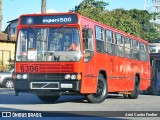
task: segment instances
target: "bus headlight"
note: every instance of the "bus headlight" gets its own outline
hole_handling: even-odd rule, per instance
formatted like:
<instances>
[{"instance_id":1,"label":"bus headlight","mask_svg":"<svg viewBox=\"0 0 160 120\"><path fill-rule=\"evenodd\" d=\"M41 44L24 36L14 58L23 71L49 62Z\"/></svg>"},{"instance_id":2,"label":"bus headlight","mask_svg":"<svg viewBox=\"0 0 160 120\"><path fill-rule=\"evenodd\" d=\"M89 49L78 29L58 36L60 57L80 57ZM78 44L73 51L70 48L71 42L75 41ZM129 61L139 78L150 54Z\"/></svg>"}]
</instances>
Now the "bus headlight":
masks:
<instances>
[{"instance_id":1,"label":"bus headlight","mask_svg":"<svg viewBox=\"0 0 160 120\"><path fill-rule=\"evenodd\" d=\"M67 74L67 76L66 74L64 78L66 79L70 79L71 78L70 74Z\"/></svg>"},{"instance_id":2,"label":"bus headlight","mask_svg":"<svg viewBox=\"0 0 160 120\"><path fill-rule=\"evenodd\" d=\"M22 77L22 79L27 79L28 77L28 75L27 74L23 74Z\"/></svg>"},{"instance_id":3,"label":"bus headlight","mask_svg":"<svg viewBox=\"0 0 160 120\"><path fill-rule=\"evenodd\" d=\"M17 74L17 77L15 78L20 79L22 78L21 74Z\"/></svg>"},{"instance_id":4,"label":"bus headlight","mask_svg":"<svg viewBox=\"0 0 160 120\"><path fill-rule=\"evenodd\" d=\"M82 77L80 73L79 73L77 74L66 74L64 77L64 79L69 80L77 80L75 79L80 80L82 79Z\"/></svg>"},{"instance_id":5,"label":"bus headlight","mask_svg":"<svg viewBox=\"0 0 160 120\"><path fill-rule=\"evenodd\" d=\"M76 75L71 75L71 79L73 80L76 79Z\"/></svg>"}]
</instances>

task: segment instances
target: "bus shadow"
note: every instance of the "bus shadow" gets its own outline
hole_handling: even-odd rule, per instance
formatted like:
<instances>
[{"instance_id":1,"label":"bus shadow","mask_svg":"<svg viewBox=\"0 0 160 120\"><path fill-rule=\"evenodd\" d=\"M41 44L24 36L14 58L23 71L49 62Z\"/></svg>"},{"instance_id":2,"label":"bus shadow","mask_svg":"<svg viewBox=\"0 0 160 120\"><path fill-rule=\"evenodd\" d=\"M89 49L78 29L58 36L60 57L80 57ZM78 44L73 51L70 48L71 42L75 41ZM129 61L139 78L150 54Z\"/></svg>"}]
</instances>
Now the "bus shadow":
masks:
<instances>
[{"instance_id":1,"label":"bus shadow","mask_svg":"<svg viewBox=\"0 0 160 120\"><path fill-rule=\"evenodd\" d=\"M70 102L75 103L89 103L85 97L86 96L69 96L65 95L63 96L57 101L56 102L57 104ZM108 98L107 96L106 100L109 99L124 99L124 97L119 95L108 95Z\"/></svg>"},{"instance_id":2,"label":"bus shadow","mask_svg":"<svg viewBox=\"0 0 160 120\"><path fill-rule=\"evenodd\" d=\"M106 97L109 99L124 99L123 95L121 94L110 94Z\"/></svg>"},{"instance_id":3,"label":"bus shadow","mask_svg":"<svg viewBox=\"0 0 160 120\"><path fill-rule=\"evenodd\" d=\"M33 94L25 93L21 93L17 96L15 96L15 93L13 89L0 89L0 94L1 98L0 100L0 104L49 104L44 102L40 100L39 100L37 96ZM84 96L82 95L63 95L54 103L51 104L57 104L70 102L75 103L88 103L88 102ZM124 99L123 96L124 95L114 94L109 94L107 98L105 99Z\"/></svg>"}]
</instances>

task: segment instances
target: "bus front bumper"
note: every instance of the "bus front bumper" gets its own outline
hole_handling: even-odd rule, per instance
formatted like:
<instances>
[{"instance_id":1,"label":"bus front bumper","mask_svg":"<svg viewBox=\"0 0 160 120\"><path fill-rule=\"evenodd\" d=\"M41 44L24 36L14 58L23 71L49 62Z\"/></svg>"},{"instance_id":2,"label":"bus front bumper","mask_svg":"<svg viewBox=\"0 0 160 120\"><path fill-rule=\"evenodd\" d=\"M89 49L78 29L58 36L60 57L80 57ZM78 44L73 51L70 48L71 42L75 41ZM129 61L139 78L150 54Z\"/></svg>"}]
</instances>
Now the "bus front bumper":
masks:
<instances>
[{"instance_id":1,"label":"bus front bumper","mask_svg":"<svg viewBox=\"0 0 160 120\"><path fill-rule=\"evenodd\" d=\"M56 80L52 81L36 81L20 80L15 80L14 82L14 86L15 92L35 92L42 91L46 92L44 91L51 92L61 92L65 91L74 92L78 92L80 91L81 81L77 80L68 80L58 81L60 80L54 81Z\"/></svg>"}]
</instances>

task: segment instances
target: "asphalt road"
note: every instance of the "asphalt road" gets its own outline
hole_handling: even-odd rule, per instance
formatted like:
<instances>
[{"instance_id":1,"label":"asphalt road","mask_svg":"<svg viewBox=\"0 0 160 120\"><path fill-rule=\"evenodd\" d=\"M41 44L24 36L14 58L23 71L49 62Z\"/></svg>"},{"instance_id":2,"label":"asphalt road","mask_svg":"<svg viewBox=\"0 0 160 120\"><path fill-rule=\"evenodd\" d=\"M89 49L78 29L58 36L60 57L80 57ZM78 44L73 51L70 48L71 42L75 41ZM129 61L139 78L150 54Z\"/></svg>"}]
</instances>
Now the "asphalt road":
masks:
<instances>
[{"instance_id":1,"label":"asphalt road","mask_svg":"<svg viewBox=\"0 0 160 120\"><path fill-rule=\"evenodd\" d=\"M102 119L108 119L107 114L114 114L108 117L114 119L132 119L136 118L137 120L137 116L131 117L117 117L119 113L120 115L125 113L125 116L128 114L131 115L136 114L141 115L145 114L147 113L142 111L160 111L160 96L148 95L139 95L139 99L124 99L122 95L109 95L108 97L103 103L99 104L92 104L87 102L83 96L61 96L61 97L58 101L53 104L47 104L38 99L35 95L26 93L20 93L19 96L15 96L14 93L13 89L0 88L0 111L41 111L39 112L46 111L50 111L55 112L60 111L60 113L56 114L56 119L59 119L61 115L66 119L72 119L75 117L71 117L72 115L76 117L76 113L79 117L79 113L83 118L84 120L84 117L88 117L88 114L92 114L92 116L95 116L90 118L94 119L92 120L101 118ZM151 118L153 119L157 119L159 118L153 117ZM97 116L101 116L101 112L102 113L102 117L95 117ZM148 117L143 118L147 120ZM160 112L158 112L158 115L160 115ZM116 112L118 111L123 111L121 112ZM141 114L140 113L136 111L140 111ZM142 119L142 116L139 118ZM114 116L115 113L115 118Z\"/></svg>"}]
</instances>

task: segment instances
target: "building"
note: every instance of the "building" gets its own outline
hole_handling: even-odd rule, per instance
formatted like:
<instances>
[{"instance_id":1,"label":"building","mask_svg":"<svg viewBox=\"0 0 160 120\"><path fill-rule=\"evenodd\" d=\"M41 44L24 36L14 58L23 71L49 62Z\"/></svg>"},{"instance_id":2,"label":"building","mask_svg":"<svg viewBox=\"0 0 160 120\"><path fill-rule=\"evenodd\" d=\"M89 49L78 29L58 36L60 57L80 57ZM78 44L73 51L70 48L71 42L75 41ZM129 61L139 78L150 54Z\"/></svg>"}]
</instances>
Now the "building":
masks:
<instances>
[{"instance_id":1,"label":"building","mask_svg":"<svg viewBox=\"0 0 160 120\"><path fill-rule=\"evenodd\" d=\"M9 71L14 65L14 58L15 50L16 38L16 34L18 19L16 19L8 22L9 24L3 33L0 33L0 71ZM10 35L10 37L8 33L12 33Z\"/></svg>"},{"instance_id":2,"label":"building","mask_svg":"<svg viewBox=\"0 0 160 120\"><path fill-rule=\"evenodd\" d=\"M151 69L151 73L152 71L151 76L152 74L151 79L151 92L154 94L159 94L160 92L160 43L150 43L149 45L150 55Z\"/></svg>"},{"instance_id":3,"label":"building","mask_svg":"<svg viewBox=\"0 0 160 120\"><path fill-rule=\"evenodd\" d=\"M150 53L160 53L160 43L149 43L149 47Z\"/></svg>"},{"instance_id":4,"label":"building","mask_svg":"<svg viewBox=\"0 0 160 120\"><path fill-rule=\"evenodd\" d=\"M18 19L16 19L6 22L10 24L6 27L6 28L4 32L4 33L8 34L9 32L12 36L16 36L18 23Z\"/></svg>"}]
</instances>

